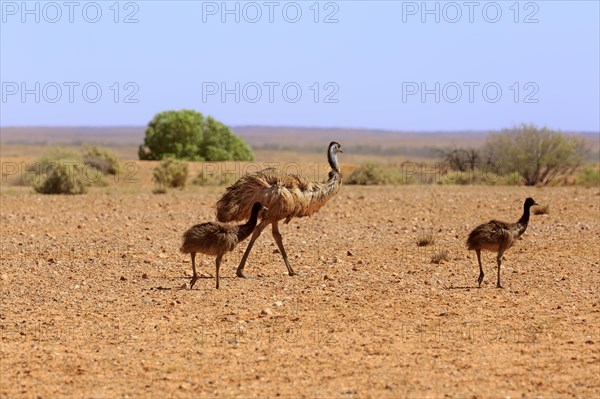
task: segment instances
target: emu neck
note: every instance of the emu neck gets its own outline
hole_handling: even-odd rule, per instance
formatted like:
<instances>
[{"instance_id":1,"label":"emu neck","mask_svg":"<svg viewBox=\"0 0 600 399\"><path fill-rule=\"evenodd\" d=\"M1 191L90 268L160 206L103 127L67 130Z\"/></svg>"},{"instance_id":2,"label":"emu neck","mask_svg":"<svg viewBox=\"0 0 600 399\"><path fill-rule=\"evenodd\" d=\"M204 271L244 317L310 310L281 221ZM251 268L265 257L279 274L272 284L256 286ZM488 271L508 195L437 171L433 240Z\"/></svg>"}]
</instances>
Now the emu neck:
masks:
<instances>
[{"instance_id":1,"label":"emu neck","mask_svg":"<svg viewBox=\"0 0 600 399\"><path fill-rule=\"evenodd\" d=\"M333 151L333 147L330 147L328 151L328 162L332 169L332 171L334 171L338 174L340 174L339 165L338 166L337 156Z\"/></svg>"},{"instance_id":2,"label":"emu neck","mask_svg":"<svg viewBox=\"0 0 600 399\"><path fill-rule=\"evenodd\" d=\"M530 216L530 207L526 205L525 204L523 214L517 223L525 227L526 228L527 227Z\"/></svg>"},{"instance_id":3,"label":"emu neck","mask_svg":"<svg viewBox=\"0 0 600 399\"><path fill-rule=\"evenodd\" d=\"M248 221L244 224L240 225L237 236L238 237L238 241L242 241L246 238L252 233L255 228L257 224L258 216L259 209L253 209L250 217Z\"/></svg>"}]
</instances>

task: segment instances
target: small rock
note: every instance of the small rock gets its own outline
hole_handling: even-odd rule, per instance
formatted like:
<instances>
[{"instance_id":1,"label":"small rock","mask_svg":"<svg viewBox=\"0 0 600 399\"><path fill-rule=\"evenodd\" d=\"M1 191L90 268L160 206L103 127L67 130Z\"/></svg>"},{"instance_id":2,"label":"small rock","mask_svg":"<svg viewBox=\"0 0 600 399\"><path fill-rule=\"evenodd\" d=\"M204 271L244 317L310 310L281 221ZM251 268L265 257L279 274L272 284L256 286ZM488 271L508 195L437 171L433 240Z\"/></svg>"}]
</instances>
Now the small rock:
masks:
<instances>
[{"instance_id":1,"label":"small rock","mask_svg":"<svg viewBox=\"0 0 600 399\"><path fill-rule=\"evenodd\" d=\"M148 304L152 303L152 299L148 297L144 297L143 300L144 303Z\"/></svg>"},{"instance_id":2,"label":"small rock","mask_svg":"<svg viewBox=\"0 0 600 399\"><path fill-rule=\"evenodd\" d=\"M228 343L230 344L234 344L234 345L238 343L237 339L235 338L233 338L229 340Z\"/></svg>"},{"instance_id":3,"label":"small rock","mask_svg":"<svg viewBox=\"0 0 600 399\"><path fill-rule=\"evenodd\" d=\"M347 256L354 256L354 255L351 251L347 251Z\"/></svg>"},{"instance_id":4,"label":"small rock","mask_svg":"<svg viewBox=\"0 0 600 399\"><path fill-rule=\"evenodd\" d=\"M190 383L186 382L182 382L179 386L179 388L183 390L188 390L192 388L190 387L192 387Z\"/></svg>"},{"instance_id":5,"label":"small rock","mask_svg":"<svg viewBox=\"0 0 600 399\"><path fill-rule=\"evenodd\" d=\"M273 303L273 306L279 307L283 306L283 302L281 301L277 301Z\"/></svg>"},{"instance_id":6,"label":"small rock","mask_svg":"<svg viewBox=\"0 0 600 399\"><path fill-rule=\"evenodd\" d=\"M442 316L447 314L447 313L446 309L442 308L441 307L438 311L438 316Z\"/></svg>"},{"instance_id":7,"label":"small rock","mask_svg":"<svg viewBox=\"0 0 600 399\"><path fill-rule=\"evenodd\" d=\"M361 259L360 258L357 262L357 264L362 265L363 264L363 260Z\"/></svg>"},{"instance_id":8,"label":"small rock","mask_svg":"<svg viewBox=\"0 0 600 399\"><path fill-rule=\"evenodd\" d=\"M280 253L279 249L274 249L272 253L275 254L280 254Z\"/></svg>"},{"instance_id":9,"label":"small rock","mask_svg":"<svg viewBox=\"0 0 600 399\"><path fill-rule=\"evenodd\" d=\"M142 275L142 279L148 279L148 277L147 273L143 273Z\"/></svg>"},{"instance_id":10,"label":"small rock","mask_svg":"<svg viewBox=\"0 0 600 399\"><path fill-rule=\"evenodd\" d=\"M333 278L329 277L331 276L325 275L324 278L324 280L333 280Z\"/></svg>"},{"instance_id":11,"label":"small rock","mask_svg":"<svg viewBox=\"0 0 600 399\"><path fill-rule=\"evenodd\" d=\"M127 279L123 276L121 276L120 279L120 281L126 281Z\"/></svg>"},{"instance_id":12,"label":"small rock","mask_svg":"<svg viewBox=\"0 0 600 399\"><path fill-rule=\"evenodd\" d=\"M273 313L271 309L267 308L266 308L262 310L260 314L260 317L271 316Z\"/></svg>"}]
</instances>

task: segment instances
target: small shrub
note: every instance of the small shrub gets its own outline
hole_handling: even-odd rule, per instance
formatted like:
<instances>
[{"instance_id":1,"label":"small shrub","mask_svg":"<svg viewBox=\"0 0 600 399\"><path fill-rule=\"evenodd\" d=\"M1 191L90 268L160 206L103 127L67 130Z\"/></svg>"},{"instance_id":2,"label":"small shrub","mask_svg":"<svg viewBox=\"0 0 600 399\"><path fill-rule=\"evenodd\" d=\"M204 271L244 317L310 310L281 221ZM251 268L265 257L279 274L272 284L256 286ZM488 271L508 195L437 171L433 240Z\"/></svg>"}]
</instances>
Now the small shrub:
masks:
<instances>
[{"instance_id":1,"label":"small shrub","mask_svg":"<svg viewBox=\"0 0 600 399\"><path fill-rule=\"evenodd\" d=\"M26 174L29 178L26 177L30 184L34 184L34 180L38 181L40 176L45 176L50 174L54 168L59 165L72 164L77 164L81 166L83 163L82 155L77 152L58 147L54 147L45 152L43 155L32 164L28 165L26 169Z\"/></svg>"},{"instance_id":2,"label":"small shrub","mask_svg":"<svg viewBox=\"0 0 600 399\"><path fill-rule=\"evenodd\" d=\"M439 264L449 261L449 255L448 251L444 249L437 252L432 256L431 261L432 263Z\"/></svg>"},{"instance_id":3,"label":"small shrub","mask_svg":"<svg viewBox=\"0 0 600 399\"><path fill-rule=\"evenodd\" d=\"M42 178L34 182L34 188L36 192L43 194L69 194L71 195L86 193L88 185L83 176L84 175L80 164L76 163L56 163Z\"/></svg>"},{"instance_id":4,"label":"small shrub","mask_svg":"<svg viewBox=\"0 0 600 399\"><path fill-rule=\"evenodd\" d=\"M549 214L549 205L547 204L543 205L533 207L533 213L536 215L545 215Z\"/></svg>"},{"instance_id":5,"label":"small shrub","mask_svg":"<svg viewBox=\"0 0 600 399\"><path fill-rule=\"evenodd\" d=\"M218 176L214 174L209 174L205 175L201 170L197 176L193 179L192 184L202 186L216 186L229 185L233 184L236 180L237 176L232 173L228 173L222 174Z\"/></svg>"},{"instance_id":6,"label":"small shrub","mask_svg":"<svg viewBox=\"0 0 600 399\"><path fill-rule=\"evenodd\" d=\"M582 185L590 187L600 187L600 169L589 167L585 167L580 173L576 180L576 183Z\"/></svg>"},{"instance_id":7,"label":"small shrub","mask_svg":"<svg viewBox=\"0 0 600 399\"><path fill-rule=\"evenodd\" d=\"M417 246L422 247L432 245L435 243L435 239L433 234L429 232L430 233L425 233L420 235L417 239Z\"/></svg>"},{"instance_id":8,"label":"small shrub","mask_svg":"<svg viewBox=\"0 0 600 399\"><path fill-rule=\"evenodd\" d=\"M400 182L399 175L393 170L385 167L380 164L372 162L368 162L363 164L353 171L344 183L351 185L377 185L396 184Z\"/></svg>"},{"instance_id":9,"label":"small shrub","mask_svg":"<svg viewBox=\"0 0 600 399\"><path fill-rule=\"evenodd\" d=\"M101 148L96 146L83 146L83 162L88 165L100 171L104 174L110 174L114 175L118 173L118 161L116 155L111 151L105 148Z\"/></svg>"},{"instance_id":10,"label":"small shrub","mask_svg":"<svg viewBox=\"0 0 600 399\"><path fill-rule=\"evenodd\" d=\"M174 188L181 188L185 186L188 174L188 166L186 162L170 158L160 161L160 165L156 167L153 172L153 179L159 185L159 189Z\"/></svg>"},{"instance_id":11,"label":"small shrub","mask_svg":"<svg viewBox=\"0 0 600 399\"><path fill-rule=\"evenodd\" d=\"M451 184L464 185L471 184L475 182L474 178L465 172L452 172L454 173L449 173L444 176L437 181L438 184Z\"/></svg>"}]
</instances>

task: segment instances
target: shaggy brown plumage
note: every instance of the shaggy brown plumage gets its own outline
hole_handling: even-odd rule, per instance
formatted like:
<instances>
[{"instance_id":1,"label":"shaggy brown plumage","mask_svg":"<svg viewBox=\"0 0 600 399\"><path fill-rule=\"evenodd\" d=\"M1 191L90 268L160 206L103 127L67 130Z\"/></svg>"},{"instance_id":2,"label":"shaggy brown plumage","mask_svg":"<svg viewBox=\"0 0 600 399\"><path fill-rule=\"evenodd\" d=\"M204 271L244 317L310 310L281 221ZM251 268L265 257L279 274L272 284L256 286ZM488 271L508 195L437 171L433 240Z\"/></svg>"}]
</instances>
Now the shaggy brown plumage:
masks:
<instances>
[{"instance_id":1,"label":"shaggy brown plumage","mask_svg":"<svg viewBox=\"0 0 600 399\"><path fill-rule=\"evenodd\" d=\"M208 255L216 256L216 288L219 289L219 271L221 262L224 254L233 250L237 244L247 238L256 227L259 211L268 209L260 203L256 201L251 210L249 219L246 224L238 225L230 225L218 222L208 222L196 225L187 230L183 235L183 243L180 249L181 252L191 254L193 272L193 276L190 285L190 289L192 289L198 277L195 264L195 259L196 253L202 253Z\"/></svg>"},{"instance_id":2,"label":"shaggy brown plumage","mask_svg":"<svg viewBox=\"0 0 600 399\"><path fill-rule=\"evenodd\" d=\"M481 259L481 250L487 250L497 252L497 260L498 270L497 287L502 288L500 281L500 272L503 253L510 248L519 237L523 235L527 228L530 215L530 207L539 204L530 197L525 200L523 214L519 220L515 223L511 223L495 220L489 222L478 226L469 234L467 241L467 246L469 250L475 250L477 255L480 271L478 282L480 287L484 277Z\"/></svg>"},{"instance_id":3,"label":"shaggy brown plumage","mask_svg":"<svg viewBox=\"0 0 600 399\"><path fill-rule=\"evenodd\" d=\"M290 276L296 275L290 264L282 242L282 237L279 231L278 222L282 220L288 223L294 218L309 216L315 213L331 198L339 191L342 182L342 178L337 159L337 153L342 152L340 144L336 142L330 142L327 153L329 163L332 169L326 182L315 182L293 174L284 174L270 168L244 176L226 190L216 205L217 219L222 222L242 220L248 217L252 204L259 201L266 206L269 210L264 213L260 223L256 228L236 272L238 277L246 277L243 271L249 254L255 241L268 224L272 224L272 232Z\"/></svg>"}]
</instances>

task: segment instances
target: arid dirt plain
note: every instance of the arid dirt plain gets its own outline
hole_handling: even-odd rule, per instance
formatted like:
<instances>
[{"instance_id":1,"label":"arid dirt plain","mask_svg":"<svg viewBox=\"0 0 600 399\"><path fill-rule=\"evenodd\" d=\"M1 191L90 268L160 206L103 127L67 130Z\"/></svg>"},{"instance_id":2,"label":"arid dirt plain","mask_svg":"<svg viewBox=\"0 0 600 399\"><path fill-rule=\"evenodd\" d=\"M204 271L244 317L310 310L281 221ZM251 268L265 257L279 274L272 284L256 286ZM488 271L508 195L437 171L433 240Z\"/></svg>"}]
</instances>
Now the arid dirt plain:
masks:
<instances>
[{"instance_id":1,"label":"arid dirt plain","mask_svg":"<svg viewBox=\"0 0 600 399\"><path fill-rule=\"evenodd\" d=\"M214 258L201 257L200 270L204 275L192 290L187 289L192 270L189 257L178 252L182 232L195 223L215 219L213 206L224 187L192 187L154 196L151 185L113 191L106 187L81 196L42 196L25 187L3 191L1 195L0 329L1 335L0 396L5 397L184 397L333 397L337 398L384 397L600 397L600 194L598 188L549 188L419 185L391 187L344 187L319 213L309 218L295 219L281 229L293 265L304 276L288 277L269 230L257 241L246 268L252 279L235 278L235 269L248 241L227 256L221 270L221 289L214 289ZM471 228L492 218L516 222L527 195L550 207L548 215L533 215L524 238L506 253L502 273L504 289L495 289L496 267L494 254L484 253L486 275L482 289L476 288L478 269L475 254L467 252L464 242ZM432 246L417 247L418 237L431 232L436 240ZM449 259L438 264L430 262L433 255L446 249Z\"/></svg>"}]
</instances>

